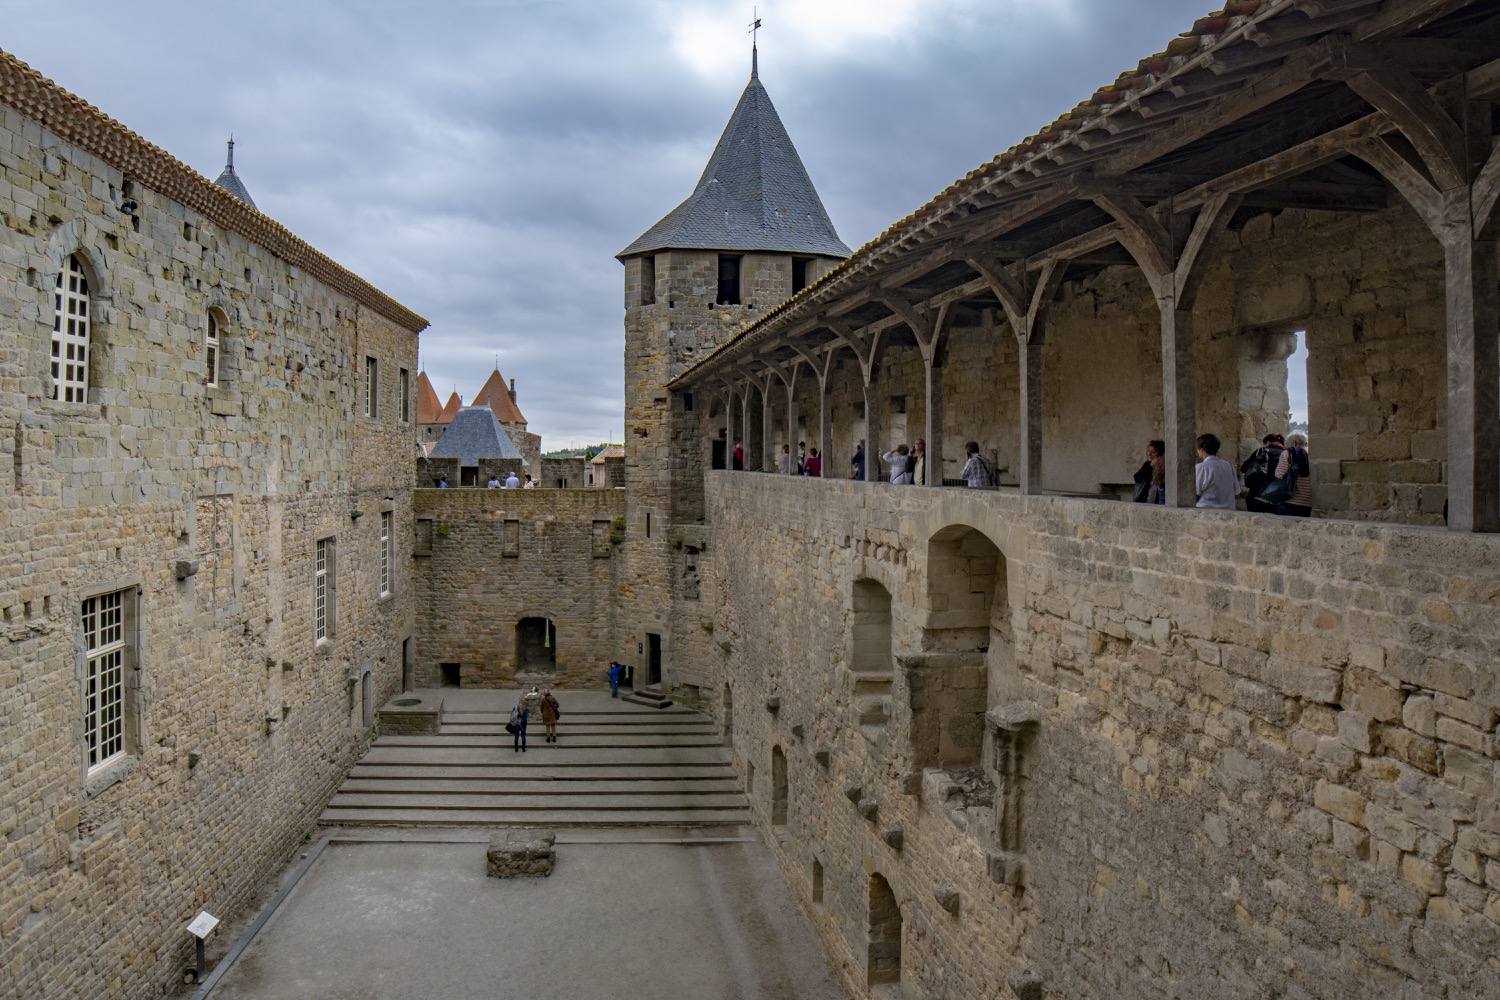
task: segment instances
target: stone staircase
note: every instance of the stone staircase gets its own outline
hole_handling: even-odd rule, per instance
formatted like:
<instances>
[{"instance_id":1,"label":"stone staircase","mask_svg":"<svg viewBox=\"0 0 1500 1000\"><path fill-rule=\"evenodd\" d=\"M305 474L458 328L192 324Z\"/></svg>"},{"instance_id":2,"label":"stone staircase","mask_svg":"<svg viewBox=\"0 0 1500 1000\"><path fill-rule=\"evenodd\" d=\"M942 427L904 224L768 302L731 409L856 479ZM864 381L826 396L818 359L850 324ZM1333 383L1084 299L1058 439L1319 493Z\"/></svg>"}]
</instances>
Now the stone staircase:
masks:
<instances>
[{"instance_id":1,"label":"stone staircase","mask_svg":"<svg viewBox=\"0 0 1500 1000\"><path fill-rule=\"evenodd\" d=\"M376 740L329 802L319 822L332 827L398 827L527 826L570 827L656 826L689 827L745 824L750 820L747 801L713 720L675 705L657 709L610 698L607 692L557 691L563 710L556 744L545 743L541 722L531 722L527 753L516 753L503 725L516 696L513 692L443 690L444 707L437 735L384 735Z\"/></svg>"}]
</instances>

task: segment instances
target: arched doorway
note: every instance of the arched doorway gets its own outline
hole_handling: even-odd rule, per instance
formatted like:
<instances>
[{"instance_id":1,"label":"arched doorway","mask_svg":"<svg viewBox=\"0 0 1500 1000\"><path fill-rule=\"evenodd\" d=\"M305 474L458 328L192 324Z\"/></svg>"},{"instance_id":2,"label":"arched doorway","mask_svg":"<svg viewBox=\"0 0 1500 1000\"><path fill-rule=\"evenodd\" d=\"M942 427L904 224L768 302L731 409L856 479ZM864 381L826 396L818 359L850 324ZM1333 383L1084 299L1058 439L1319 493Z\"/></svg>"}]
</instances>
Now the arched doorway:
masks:
<instances>
[{"instance_id":1,"label":"arched doorway","mask_svg":"<svg viewBox=\"0 0 1500 1000\"><path fill-rule=\"evenodd\" d=\"M867 986L899 983L902 975L902 915L893 891L887 880L879 872L870 874L868 890Z\"/></svg>"}]
</instances>

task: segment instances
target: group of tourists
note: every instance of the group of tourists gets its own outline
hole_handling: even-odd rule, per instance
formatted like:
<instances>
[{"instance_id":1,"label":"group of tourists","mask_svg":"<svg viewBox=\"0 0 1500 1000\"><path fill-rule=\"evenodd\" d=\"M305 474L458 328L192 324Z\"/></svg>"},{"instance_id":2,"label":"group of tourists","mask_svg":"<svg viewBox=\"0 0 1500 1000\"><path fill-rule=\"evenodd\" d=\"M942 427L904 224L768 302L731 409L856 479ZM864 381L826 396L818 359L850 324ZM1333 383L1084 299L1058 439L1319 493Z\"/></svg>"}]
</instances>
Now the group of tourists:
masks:
<instances>
[{"instance_id":1,"label":"group of tourists","mask_svg":"<svg viewBox=\"0 0 1500 1000\"><path fill-rule=\"evenodd\" d=\"M777 473L783 475L793 474L799 476L822 477L822 460L818 448L808 449L805 442L798 442L798 453L794 458L791 454L789 445L783 445L777 463ZM736 439L731 455L731 469L735 471L743 471L745 467L745 456L742 440Z\"/></svg>"},{"instance_id":2,"label":"group of tourists","mask_svg":"<svg viewBox=\"0 0 1500 1000\"><path fill-rule=\"evenodd\" d=\"M514 489L518 488L529 489L536 489L536 483L530 474L525 475L523 484L512 470L503 483L496 474L492 473L487 482L486 487L492 489L502 488L507 489Z\"/></svg>"},{"instance_id":3,"label":"group of tourists","mask_svg":"<svg viewBox=\"0 0 1500 1000\"><path fill-rule=\"evenodd\" d=\"M542 689L534 686L521 696L516 706L512 708L508 721L505 726L507 732L513 735L513 752L527 752L527 731L532 712L539 713L545 728L545 742L557 743L556 725L560 715L560 704L550 688Z\"/></svg>"},{"instance_id":4,"label":"group of tourists","mask_svg":"<svg viewBox=\"0 0 1500 1000\"><path fill-rule=\"evenodd\" d=\"M1197 508L1235 510L1237 497L1245 495L1247 511L1309 518L1312 504L1312 483L1307 436L1301 432L1292 432L1286 436L1276 433L1267 434L1262 440L1262 445L1243 462L1238 474L1230 463L1218 455L1222 443L1213 433L1201 434L1196 441L1195 492ZM1165 504L1165 443L1161 439L1148 442L1146 460L1134 476L1136 502Z\"/></svg>"}]
</instances>

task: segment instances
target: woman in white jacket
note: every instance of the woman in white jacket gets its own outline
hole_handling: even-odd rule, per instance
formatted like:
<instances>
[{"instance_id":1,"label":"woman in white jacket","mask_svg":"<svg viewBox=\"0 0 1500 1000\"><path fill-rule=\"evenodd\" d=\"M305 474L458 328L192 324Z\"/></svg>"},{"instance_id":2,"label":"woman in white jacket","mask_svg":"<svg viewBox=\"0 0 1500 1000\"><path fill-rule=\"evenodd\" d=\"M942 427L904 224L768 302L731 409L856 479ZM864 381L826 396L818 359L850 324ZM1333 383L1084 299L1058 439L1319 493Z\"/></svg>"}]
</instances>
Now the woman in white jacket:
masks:
<instances>
[{"instance_id":1,"label":"woman in white jacket","mask_svg":"<svg viewBox=\"0 0 1500 1000\"><path fill-rule=\"evenodd\" d=\"M901 444L897 448L882 455L882 459L890 465L890 484L906 484L911 482L908 463L909 449L907 445Z\"/></svg>"}]
</instances>

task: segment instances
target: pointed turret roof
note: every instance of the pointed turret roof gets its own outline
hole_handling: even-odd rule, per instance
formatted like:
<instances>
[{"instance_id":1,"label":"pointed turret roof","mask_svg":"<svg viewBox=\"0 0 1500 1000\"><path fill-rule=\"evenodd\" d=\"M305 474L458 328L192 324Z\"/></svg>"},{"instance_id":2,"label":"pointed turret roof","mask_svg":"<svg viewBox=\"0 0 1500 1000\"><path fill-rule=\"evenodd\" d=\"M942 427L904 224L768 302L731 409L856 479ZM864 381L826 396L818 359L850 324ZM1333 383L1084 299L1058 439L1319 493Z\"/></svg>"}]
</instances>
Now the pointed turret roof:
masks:
<instances>
[{"instance_id":1,"label":"pointed turret roof","mask_svg":"<svg viewBox=\"0 0 1500 1000\"><path fill-rule=\"evenodd\" d=\"M526 424L526 419L511 396L506 381L496 368L473 399L471 405L488 405L502 424Z\"/></svg>"},{"instance_id":2,"label":"pointed turret roof","mask_svg":"<svg viewBox=\"0 0 1500 1000\"><path fill-rule=\"evenodd\" d=\"M417 420L418 424L432 424L438 422L442 414L443 408L442 404L424 370L418 373L416 391L417 399L416 404Z\"/></svg>"},{"instance_id":3,"label":"pointed turret roof","mask_svg":"<svg viewBox=\"0 0 1500 1000\"><path fill-rule=\"evenodd\" d=\"M753 61L751 77L692 195L618 255L622 258L667 249L739 250L813 254L845 258L851 251L838 237L822 203L758 75L758 63Z\"/></svg>"},{"instance_id":4,"label":"pointed turret roof","mask_svg":"<svg viewBox=\"0 0 1500 1000\"><path fill-rule=\"evenodd\" d=\"M521 454L489 408L482 406L467 406L459 409L455 417L444 432L429 457L434 458L457 458L464 466L474 466L487 459L521 459Z\"/></svg>"},{"instance_id":5,"label":"pointed turret roof","mask_svg":"<svg viewBox=\"0 0 1500 1000\"><path fill-rule=\"evenodd\" d=\"M226 166L214 183L252 208L258 208L234 169L233 156L234 142L232 135L228 141L227 158Z\"/></svg>"},{"instance_id":6,"label":"pointed turret roof","mask_svg":"<svg viewBox=\"0 0 1500 1000\"><path fill-rule=\"evenodd\" d=\"M451 395L439 414L436 422L446 424L451 422L462 405L461 399L455 390Z\"/></svg>"}]
</instances>

